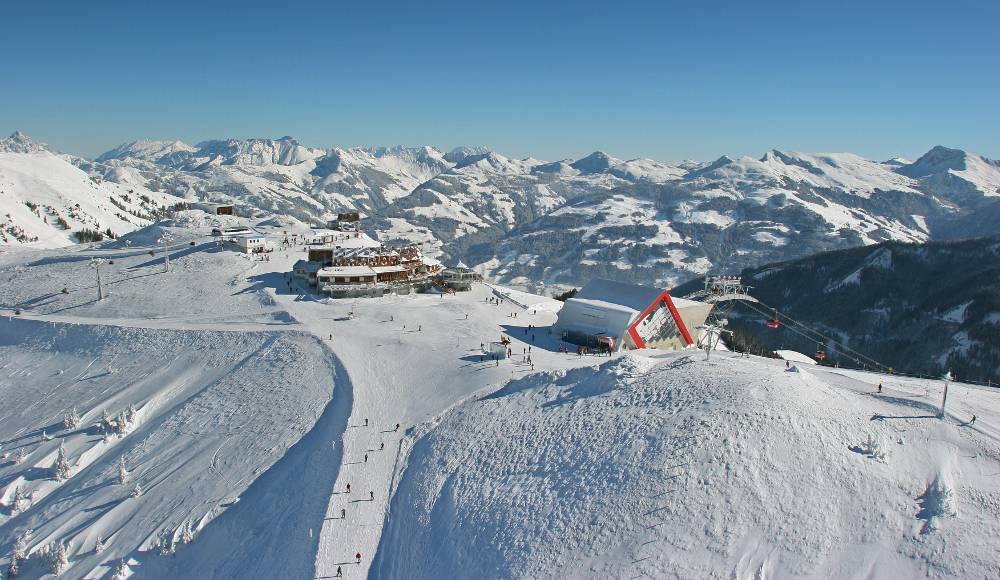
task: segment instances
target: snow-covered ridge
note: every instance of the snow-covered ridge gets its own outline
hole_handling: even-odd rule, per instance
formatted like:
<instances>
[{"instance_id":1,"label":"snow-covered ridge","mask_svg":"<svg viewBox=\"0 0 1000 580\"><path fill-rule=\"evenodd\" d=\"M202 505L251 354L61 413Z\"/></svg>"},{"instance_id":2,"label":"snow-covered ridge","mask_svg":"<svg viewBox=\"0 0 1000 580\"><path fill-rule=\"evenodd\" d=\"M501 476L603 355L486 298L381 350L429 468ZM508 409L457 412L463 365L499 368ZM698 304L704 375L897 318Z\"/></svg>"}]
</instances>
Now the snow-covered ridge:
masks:
<instances>
[{"instance_id":1,"label":"snow-covered ridge","mask_svg":"<svg viewBox=\"0 0 1000 580\"><path fill-rule=\"evenodd\" d=\"M179 199L171 195L145 188L145 180L130 179L126 174L117 174L117 181L89 175L63 158L32 142L22 135L15 134L1 149L0 156L0 245L22 245L45 248L70 245L79 241L78 234L84 229L107 236L125 234L162 217Z\"/></svg>"},{"instance_id":2,"label":"snow-covered ridge","mask_svg":"<svg viewBox=\"0 0 1000 580\"><path fill-rule=\"evenodd\" d=\"M914 163L877 163L849 153L802 153L772 149L759 158L722 156L713 163L622 160L600 151L573 160L514 159L483 147L460 147L446 153L434 147L385 147L311 148L285 137L278 139L214 140L192 145L175 142L142 141L124 145L92 161L68 159L92 176L128 189L168 193L191 201L204 200L238 204L246 213L265 212L317 224L346 209L363 212L368 233L386 242L421 243L427 255L447 261L463 261L504 283L578 285L591 276L620 277L668 286L710 270L728 270L890 239L918 242L928 239L996 233L1000 197L993 195L1000 180L996 162L938 147Z\"/></svg>"},{"instance_id":3,"label":"snow-covered ridge","mask_svg":"<svg viewBox=\"0 0 1000 580\"><path fill-rule=\"evenodd\" d=\"M724 358L711 362L678 352L649 359L626 357L594 368L533 374L465 403L418 431L394 498L372 575L376 578L499 577L730 577L737 578L862 576L881 579L926 575L937 578L995 575L999 566L991 555L1000 486L985 474L998 467L996 456L980 453L980 445L996 450L996 439L932 417L940 393L930 383L799 366L786 370L780 360ZM998 396L992 391L952 387L963 419ZM873 397L875 380L883 382L883 394Z\"/></svg>"}]
</instances>

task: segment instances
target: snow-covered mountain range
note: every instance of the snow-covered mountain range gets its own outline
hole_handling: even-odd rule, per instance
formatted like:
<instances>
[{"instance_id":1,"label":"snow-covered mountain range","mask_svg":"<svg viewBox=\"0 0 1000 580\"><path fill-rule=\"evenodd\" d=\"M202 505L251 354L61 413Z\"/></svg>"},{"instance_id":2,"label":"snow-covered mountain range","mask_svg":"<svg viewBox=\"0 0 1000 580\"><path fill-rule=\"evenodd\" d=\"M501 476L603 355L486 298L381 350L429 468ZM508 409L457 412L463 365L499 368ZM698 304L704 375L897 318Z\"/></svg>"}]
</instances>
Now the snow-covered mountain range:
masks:
<instances>
[{"instance_id":1,"label":"snow-covered mountain range","mask_svg":"<svg viewBox=\"0 0 1000 580\"><path fill-rule=\"evenodd\" d=\"M382 240L420 242L427 252L446 261L475 265L492 279L521 286L570 285L598 276L671 285L710 271L733 271L763 263L805 256L820 251L876 243L884 240L917 241L996 233L1000 209L1000 163L961 150L936 147L913 162L897 159L879 163L849 153L813 154L771 150L759 158L723 156L712 162L661 162L648 159L620 160L599 151L577 160L512 159L483 147L463 147L447 152L431 147L309 148L288 137L279 139L215 140L192 145L174 141L137 141L120 146L91 161L71 156L57 157L108 187L127 188L169 203L175 198L235 202L247 212L275 212L316 224L344 209L357 209L369 216L365 228ZM26 137L6 140L5 150L25 151L0 157L0 176L22 156L40 155ZM26 217L12 214L15 228ZM116 232L126 225L108 223Z\"/></svg>"},{"instance_id":2,"label":"snow-covered mountain range","mask_svg":"<svg viewBox=\"0 0 1000 580\"><path fill-rule=\"evenodd\" d=\"M127 169L110 169L105 176L87 172L69 162L70 158L52 153L43 145L35 143L21 133L15 133L9 139L0 140L0 244L24 244L42 247L56 247L70 245L79 241L81 232L98 232L106 236L116 236L144 226L161 217L180 200L166 192L149 189L143 179L133 179Z\"/></svg>"}]
</instances>

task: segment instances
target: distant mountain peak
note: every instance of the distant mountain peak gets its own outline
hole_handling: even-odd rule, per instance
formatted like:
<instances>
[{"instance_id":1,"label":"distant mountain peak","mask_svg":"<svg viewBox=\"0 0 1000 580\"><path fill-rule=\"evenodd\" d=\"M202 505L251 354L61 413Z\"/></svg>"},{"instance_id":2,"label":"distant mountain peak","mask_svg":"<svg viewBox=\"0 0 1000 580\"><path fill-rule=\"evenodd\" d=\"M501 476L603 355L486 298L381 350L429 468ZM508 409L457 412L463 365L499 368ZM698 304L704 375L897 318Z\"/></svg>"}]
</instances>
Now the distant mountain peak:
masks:
<instances>
[{"instance_id":1,"label":"distant mountain peak","mask_svg":"<svg viewBox=\"0 0 1000 580\"><path fill-rule=\"evenodd\" d=\"M454 148L444 155L444 159L449 162L458 165L463 164L469 157L479 157L488 154L490 150L487 146L460 146Z\"/></svg>"},{"instance_id":2,"label":"distant mountain peak","mask_svg":"<svg viewBox=\"0 0 1000 580\"><path fill-rule=\"evenodd\" d=\"M599 150L570 164L572 168L577 170L584 174L597 173L606 171L614 165L621 162Z\"/></svg>"},{"instance_id":3,"label":"distant mountain peak","mask_svg":"<svg viewBox=\"0 0 1000 580\"><path fill-rule=\"evenodd\" d=\"M926 153L913 162L898 169L899 173L915 178L922 177L935 173L940 173L952 170L963 171L966 167L967 153L962 150L937 145L933 147Z\"/></svg>"},{"instance_id":4,"label":"distant mountain peak","mask_svg":"<svg viewBox=\"0 0 1000 580\"><path fill-rule=\"evenodd\" d=\"M47 150L47 146L35 142L26 135L17 129L6 139L0 140L0 152L17 153L32 153Z\"/></svg>"}]
</instances>

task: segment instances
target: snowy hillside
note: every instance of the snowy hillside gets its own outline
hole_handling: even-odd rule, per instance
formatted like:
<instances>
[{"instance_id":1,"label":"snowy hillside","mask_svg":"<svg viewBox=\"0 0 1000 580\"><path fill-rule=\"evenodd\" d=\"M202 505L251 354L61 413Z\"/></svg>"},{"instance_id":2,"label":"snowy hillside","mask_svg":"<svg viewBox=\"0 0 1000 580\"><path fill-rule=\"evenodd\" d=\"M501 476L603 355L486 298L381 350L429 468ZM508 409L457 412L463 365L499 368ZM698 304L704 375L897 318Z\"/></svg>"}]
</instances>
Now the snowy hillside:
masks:
<instances>
[{"instance_id":1,"label":"snowy hillside","mask_svg":"<svg viewBox=\"0 0 1000 580\"><path fill-rule=\"evenodd\" d=\"M912 578L995 577L1000 571L996 558L1000 485L989 475L998 469L996 430L962 425L974 412L996 402L997 392L953 386L950 399L955 415L944 421L935 418L941 383L888 380L869 375L799 367L787 372L779 361L671 354L656 357L630 356L594 368L533 374L465 403L417 431L390 510L372 576L378 578L505 577L719 578L820 577ZM872 393L876 380L883 380L883 394Z\"/></svg>"},{"instance_id":2,"label":"snowy hillside","mask_svg":"<svg viewBox=\"0 0 1000 580\"><path fill-rule=\"evenodd\" d=\"M24 245L49 248L69 245L79 241L77 234L83 230L120 235L144 226L163 214L180 200L170 195L152 191L139 184L109 181L90 176L61 157L32 142L21 134L15 133L11 138L0 141L0 245Z\"/></svg>"},{"instance_id":3,"label":"snowy hillside","mask_svg":"<svg viewBox=\"0 0 1000 580\"><path fill-rule=\"evenodd\" d=\"M949 370L962 379L1000 382L1000 296L995 285L1000 276L1000 237L994 236L957 242L932 242L916 245L889 242L870 247L841 250L787 262L769 264L742 271L744 282L753 287L753 295L769 306L829 336L846 341L846 345L898 371L939 376ZM831 361L847 365L870 364L835 344L824 345L817 337L800 335L796 328L768 329L764 324L773 314L739 307L730 318L738 321L772 349L784 347L805 352L828 350ZM683 293L702 288L698 281L677 289Z\"/></svg>"},{"instance_id":4,"label":"snowy hillside","mask_svg":"<svg viewBox=\"0 0 1000 580\"><path fill-rule=\"evenodd\" d=\"M209 234L214 219L192 210L102 245L0 253L0 534L0 566L6 570L15 554L20 578L39 578L58 568L66 578L110 577L121 565L142 578L332 577L340 567L346 576L382 578L608 576L855 576L890 578L893 571L936 577L995 577L1000 497L998 435L997 392L953 384L946 420L932 418L941 383L820 368L787 372L779 361L714 353L637 351L609 359L563 353L550 329L562 302L484 285L457 295L417 294L362 300L323 300L287 276L303 247L280 247L262 260L238 253ZM511 339L511 359L485 361L480 347L503 334ZM233 217L226 220L279 238L287 222ZM98 300L92 257L100 257L104 300ZM169 232L170 271L154 241ZM878 380L886 387L879 397L871 392Z\"/></svg>"}]
</instances>

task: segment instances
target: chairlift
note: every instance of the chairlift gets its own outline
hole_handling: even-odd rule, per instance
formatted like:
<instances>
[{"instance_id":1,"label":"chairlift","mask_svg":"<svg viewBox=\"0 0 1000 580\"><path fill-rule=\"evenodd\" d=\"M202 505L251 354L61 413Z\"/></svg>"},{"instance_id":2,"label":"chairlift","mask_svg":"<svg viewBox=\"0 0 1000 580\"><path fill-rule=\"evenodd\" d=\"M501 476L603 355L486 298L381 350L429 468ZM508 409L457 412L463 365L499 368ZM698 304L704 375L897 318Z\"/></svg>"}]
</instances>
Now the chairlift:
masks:
<instances>
[{"instance_id":1,"label":"chairlift","mask_svg":"<svg viewBox=\"0 0 1000 580\"><path fill-rule=\"evenodd\" d=\"M819 361L824 361L827 357L827 353L821 350L817 350L814 355L814 358Z\"/></svg>"},{"instance_id":2,"label":"chairlift","mask_svg":"<svg viewBox=\"0 0 1000 580\"><path fill-rule=\"evenodd\" d=\"M775 309L773 318L767 322L767 327L773 329L778 329L781 325L778 319L778 315Z\"/></svg>"}]
</instances>

